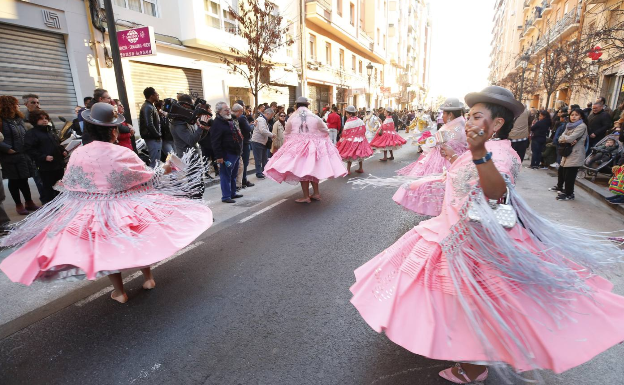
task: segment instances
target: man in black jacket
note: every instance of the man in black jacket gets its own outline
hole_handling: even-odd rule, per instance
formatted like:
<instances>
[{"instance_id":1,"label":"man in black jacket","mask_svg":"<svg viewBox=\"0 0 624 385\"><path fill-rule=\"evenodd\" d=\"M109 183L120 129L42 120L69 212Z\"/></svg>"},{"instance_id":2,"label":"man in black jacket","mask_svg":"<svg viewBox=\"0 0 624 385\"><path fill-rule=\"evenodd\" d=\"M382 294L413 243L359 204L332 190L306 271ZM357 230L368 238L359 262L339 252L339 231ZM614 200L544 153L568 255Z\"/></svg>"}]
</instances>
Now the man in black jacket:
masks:
<instances>
[{"instance_id":1,"label":"man in black jacket","mask_svg":"<svg viewBox=\"0 0 624 385\"><path fill-rule=\"evenodd\" d=\"M232 107L232 114L238 121L240 130L243 136L243 146L241 158L242 160L242 173L238 172L242 179L237 179L237 183L243 188L255 186L254 184L247 180L247 168L249 164L251 149L251 137L253 130L244 113L244 103L242 100L238 100Z\"/></svg>"},{"instance_id":2,"label":"man in black jacket","mask_svg":"<svg viewBox=\"0 0 624 385\"><path fill-rule=\"evenodd\" d=\"M154 104L159 99L159 95L153 87L146 87L143 93L146 99L140 110L139 125L141 137L145 140L148 148L150 159L150 167L154 168L157 161L161 159L162 145L162 136L160 124L160 118Z\"/></svg>"},{"instance_id":3,"label":"man in black jacket","mask_svg":"<svg viewBox=\"0 0 624 385\"><path fill-rule=\"evenodd\" d=\"M594 147L599 141L605 137L607 131L612 127L613 123L611 119L609 114L604 110L604 104L600 101L601 102L596 101L592 106L592 113L589 115L588 120L589 148ZM589 149L588 152L589 155Z\"/></svg>"},{"instance_id":4,"label":"man in black jacket","mask_svg":"<svg viewBox=\"0 0 624 385\"><path fill-rule=\"evenodd\" d=\"M238 120L232 119L231 111L229 105L225 102L218 102L215 107L216 115L211 127L211 141L213 151L219 165L220 182L222 193L222 202L227 203L236 203L234 199L244 197L236 193L236 180L243 143L243 137L238 126Z\"/></svg>"}]
</instances>

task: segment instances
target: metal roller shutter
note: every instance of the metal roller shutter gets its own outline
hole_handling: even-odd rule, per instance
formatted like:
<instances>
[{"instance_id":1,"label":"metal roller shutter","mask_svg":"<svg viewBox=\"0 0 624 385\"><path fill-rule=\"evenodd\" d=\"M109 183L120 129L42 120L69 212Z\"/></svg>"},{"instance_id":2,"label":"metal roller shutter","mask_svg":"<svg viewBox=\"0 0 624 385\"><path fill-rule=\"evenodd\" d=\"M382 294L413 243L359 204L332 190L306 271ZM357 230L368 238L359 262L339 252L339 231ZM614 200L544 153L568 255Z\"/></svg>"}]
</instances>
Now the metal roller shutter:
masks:
<instances>
[{"instance_id":1,"label":"metal roller shutter","mask_svg":"<svg viewBox=\"0 0 624 385\"><path fill-rule=\"evenodd\" d=\"M204 98L202 82L201 70L191 69L131 61L130 64L134 98L135 102L135 116L139 116L140 107L144 102L143 90L148 87L154 87L159 94L161 100L168 98L176 98L178 94L190 94L194 99L198 97Z\"/></svg>"},{"instance_id":2,"label":"metal roller shutter","mask_svg":"<svg viewBox=\"0 0 624 385\"><path fill-rule=\"evenodd\" d=\"M63 116L69 120L74 119L77 102L75 90L63 35L0 23L0 79L0 95L13 95L22 103L21 97L25 94L32 93L37 94L40 98L41 107L52 116L58 128L61 123L57 116Z\"/></svg>"}]
</instances>

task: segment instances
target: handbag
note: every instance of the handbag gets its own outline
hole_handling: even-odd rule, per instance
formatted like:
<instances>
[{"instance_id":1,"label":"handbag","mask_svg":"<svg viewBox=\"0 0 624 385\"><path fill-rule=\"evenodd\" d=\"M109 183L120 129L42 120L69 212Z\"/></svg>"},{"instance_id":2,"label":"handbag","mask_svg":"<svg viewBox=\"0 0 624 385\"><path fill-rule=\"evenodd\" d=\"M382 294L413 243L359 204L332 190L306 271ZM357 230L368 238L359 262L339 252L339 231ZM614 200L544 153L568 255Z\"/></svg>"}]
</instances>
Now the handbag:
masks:
<instances>
[{"instance_id":1,"label":"handbag","mask_svg":"<svg viewBox=\"0 0 624 385\"><path fill-rule=\"evenodd\" d=\"M505 228L510 229L516 225L517 221L517 214L510 202L509 188L507 188L506 198L504 203L500 203L496 200L488 199L488 203L493 212L497 222ZM482 219L478 213L474 208L474 206L471 202L468 209L468 217L471 221L481 223Z\"/></svg>"},{"instance_id":2,"label":"handbag","mask_svg":"<svg viewBox=\"0 0 624 385\"><path fill-rule=\"evenodd\" d=\"M573 147L571 144L572 143L561 143L560 142L558 151L560 156L565 157L571 156Z\"/></svg>"}]
</instances>

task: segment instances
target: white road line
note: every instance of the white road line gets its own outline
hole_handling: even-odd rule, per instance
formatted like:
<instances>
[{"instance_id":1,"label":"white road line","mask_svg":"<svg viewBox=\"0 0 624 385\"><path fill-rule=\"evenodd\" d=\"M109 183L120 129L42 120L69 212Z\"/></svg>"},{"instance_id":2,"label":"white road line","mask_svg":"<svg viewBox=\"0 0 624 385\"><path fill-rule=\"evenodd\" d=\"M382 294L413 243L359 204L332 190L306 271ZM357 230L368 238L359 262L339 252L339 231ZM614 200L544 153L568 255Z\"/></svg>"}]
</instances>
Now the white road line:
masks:
<instances>
[{"instance_id":1,"label":"white road line","mask_svg":"<svg viewBox=\"0 0 624 385\"><path fill-rule=\"evenodd\" d=\"M180 250L170 257L159 262L151 266L152 270L164 264L165 263L174 259L199 246L203 245L205 243L202 241L198 241ZM81 307L106 294L111 292L113 289L112 285L111 285L84 299L75 303L75 306ZM142 275L141 271L138 271L126 277L123 281L124 285Z\"/></svg>"},{"instance_id":2,"label":"white road line","mask_svg":"<svg viewBox=\"0 0 624 385\"><path fill-rule=\"evenodd\" d=\"M279 201L249 216L239 221L239 225L246 222L267 211L286 201L288 199L283 199Z\"/></svg>"}]
</instances>

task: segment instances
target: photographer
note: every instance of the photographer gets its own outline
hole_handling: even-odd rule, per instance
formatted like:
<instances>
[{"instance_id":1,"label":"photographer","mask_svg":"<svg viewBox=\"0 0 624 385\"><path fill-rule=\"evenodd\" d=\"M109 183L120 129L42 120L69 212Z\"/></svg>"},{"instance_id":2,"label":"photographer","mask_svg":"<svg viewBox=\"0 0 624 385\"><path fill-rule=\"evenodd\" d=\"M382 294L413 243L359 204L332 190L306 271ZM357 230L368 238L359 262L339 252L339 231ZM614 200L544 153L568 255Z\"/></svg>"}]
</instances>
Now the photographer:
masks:
<instances>
[{"instance_id":1,"label":"photographer","mask_svg":"<svg viewBox=\"0 0 624 385\"><path fill-rule=\"evenodd\" d=\"M187 150L194 149L199 155L201 152L198 143L202 138L206 136L209 128L201 124L199 129L193 124L188 123L187 118L174 116L172 120L171 128L174 144L175 153L178 157L182 157ZM186 109L193 110L193 100L188 94L180 94L177 99L180 105Z\"/></svg>"},{"instance_id":2,"label":"photographer","mask_svg":"<svg viewBox=\"0 0 624 385\"><path fill-rule=\"evenodd\" d=\"M203 128L207 129L207 135L200 140L199 143L202 153L203 157L212 165L215 175L215 179L219 174L219 167L213 152L212 147L211 141L210 128L213 123L213 115L210 104L203 104L199 107L206 109L210 114L202 116L198 119L198 125ZM213 178L210 175L207 169L208 178Z\"/></svg>"}]
</instances>

